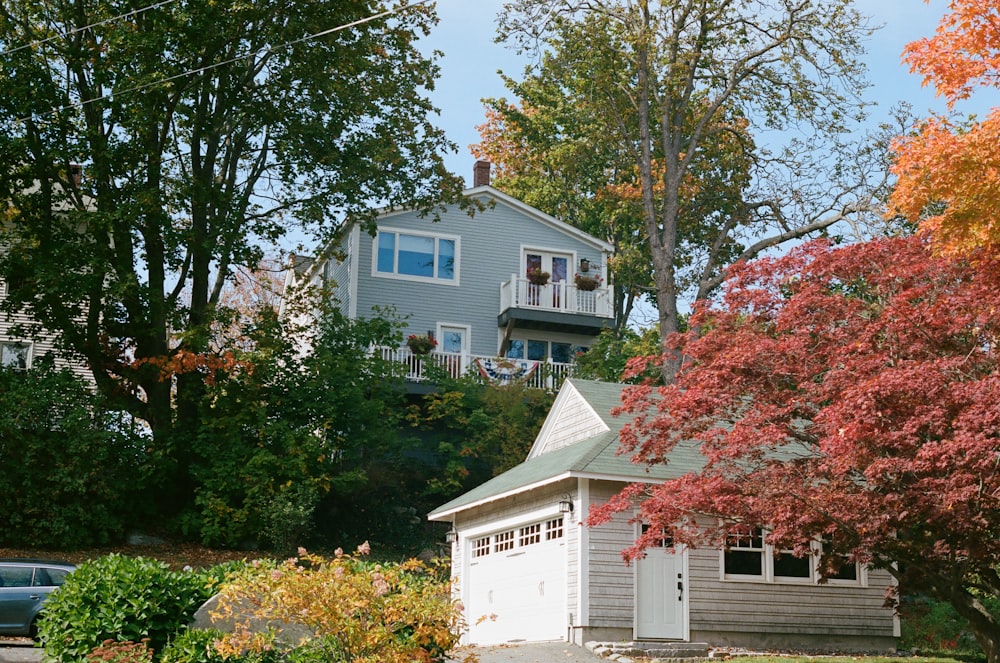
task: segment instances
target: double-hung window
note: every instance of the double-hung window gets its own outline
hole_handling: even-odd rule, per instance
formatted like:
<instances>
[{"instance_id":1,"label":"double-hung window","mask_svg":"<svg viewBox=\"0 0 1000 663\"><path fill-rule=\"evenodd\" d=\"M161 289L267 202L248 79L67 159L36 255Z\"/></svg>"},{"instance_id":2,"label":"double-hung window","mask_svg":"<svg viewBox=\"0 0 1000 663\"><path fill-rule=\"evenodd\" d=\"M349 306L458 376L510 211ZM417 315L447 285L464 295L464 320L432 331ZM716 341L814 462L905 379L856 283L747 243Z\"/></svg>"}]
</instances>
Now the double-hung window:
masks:
<instances>
[{"instance_id":1,"label":"double-hung window","mask_svg":"<svg viewBox=\"0 0 1000 663\"><path fill-rule=\"evenodd\" d=\"M727 539L726 546L721 555L723 579L777 583L821 582L817 567L821 550L819 542L812 542L810 554L798 556L790 549L777 549L765 541L765 531L759 528L747 528L731 532ZM826 580L854 584L863 584L860 567L841 556L843 562L835 575L829 576Z\"/></svg>"},{"instance_id":2,"label":"double-hung window","mask_svg":"<svg viewBox=\"0 0 1000 663\"><path fill-rule=\"evenodd\" d=\"M406 232L388 229L380 229L376 241L375 271L377 275L413 280L421 280L457 284L458 276L459 239L455 237L443 236L424 233Z\"/></svg>"}]
</instances>

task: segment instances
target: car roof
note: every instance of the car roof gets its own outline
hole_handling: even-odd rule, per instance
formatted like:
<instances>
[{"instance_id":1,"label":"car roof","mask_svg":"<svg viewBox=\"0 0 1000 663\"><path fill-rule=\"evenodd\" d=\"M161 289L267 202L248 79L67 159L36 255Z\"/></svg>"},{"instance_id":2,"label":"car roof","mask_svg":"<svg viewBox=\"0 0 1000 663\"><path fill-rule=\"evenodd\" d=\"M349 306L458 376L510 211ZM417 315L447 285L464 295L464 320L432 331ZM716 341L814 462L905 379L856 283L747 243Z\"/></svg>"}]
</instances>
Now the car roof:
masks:
<instances>
[{"instance_id":1,"label":"car roof","mask_svg":"<svg viewBox=\"0 0 1000 663\"><path fill-rule=\"evenodd\" d=\"M75 568L74 564L63 561L43 559L17 558L0 558L0 564L9 565L38 566L51 566L71 568Z\"/></svg>"}]
</instances>

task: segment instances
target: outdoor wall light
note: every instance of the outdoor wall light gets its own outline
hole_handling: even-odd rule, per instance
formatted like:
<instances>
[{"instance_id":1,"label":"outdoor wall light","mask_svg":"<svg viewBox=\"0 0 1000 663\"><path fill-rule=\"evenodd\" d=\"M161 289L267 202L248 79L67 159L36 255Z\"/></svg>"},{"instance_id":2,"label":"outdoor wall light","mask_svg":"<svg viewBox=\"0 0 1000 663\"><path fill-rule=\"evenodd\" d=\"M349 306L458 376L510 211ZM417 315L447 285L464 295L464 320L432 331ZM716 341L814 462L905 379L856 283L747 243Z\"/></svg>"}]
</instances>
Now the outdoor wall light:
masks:
<instances>
[{"instance_id":1,"label":"outdoor wall light","mask_svg":"<svg viewBox=\"0 0 1000 663\"><path fill-rule=\"evenodd\" d=\"M564 499L559 501L559 513L572 513L574 510L574 506L573 502L569 499Z\"/></svg>"},{"instance_id":2,"label":"outdoor wall light","mask_svg":"<svg viewBox=\"0 0 1000 663\"><path fill-rule=\"evenodd\" d=\"M445 539L446 543L451 544L455 544L458 540L458 532L452 527L446 534Z\"/></svg>"}]
</instances>

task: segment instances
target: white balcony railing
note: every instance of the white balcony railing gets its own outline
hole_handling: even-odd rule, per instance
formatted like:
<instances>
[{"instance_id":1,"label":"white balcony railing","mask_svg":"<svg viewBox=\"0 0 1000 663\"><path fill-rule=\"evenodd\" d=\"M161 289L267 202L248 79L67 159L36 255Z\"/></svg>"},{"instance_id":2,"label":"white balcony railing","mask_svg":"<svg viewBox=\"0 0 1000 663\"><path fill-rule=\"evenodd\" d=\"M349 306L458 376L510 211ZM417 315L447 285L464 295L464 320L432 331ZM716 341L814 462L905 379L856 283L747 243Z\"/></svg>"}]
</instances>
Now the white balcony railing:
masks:
<instances>
[{"instance_id":1,"label":"white balcony railing","mask_svg":"<svg viewBox=\"0 0 1000 663\"><path fill-rule=\"evenodd\" d=\"M520 383L533 388L557 390L564 380L571 375L573 365L567 363L490 357L457 353L434 352L424 355L415 354L408 348L381 347L377 349L383 359L401 364L405 367L404 379L413 382L425 382L433 380L436 371L444 371L447 376L454 378L471 375L485 382L496 384Z\"/></svg>"},{"instance_id":2,"label":"white balcony railing","mask_svg":"<svg viewBox=\"0 0 1000 663\"><path fill-rule=\"evenodd\" d=\"M606 287L599 287L593 290L584 290L579 288L572 282L552 282L542 285L533 284L525 278L512 275L510 280L501 284L501 299L500 312L513 308L527 308L611 318L613 314L611 290Z\"/></svg>"}]
</instances>

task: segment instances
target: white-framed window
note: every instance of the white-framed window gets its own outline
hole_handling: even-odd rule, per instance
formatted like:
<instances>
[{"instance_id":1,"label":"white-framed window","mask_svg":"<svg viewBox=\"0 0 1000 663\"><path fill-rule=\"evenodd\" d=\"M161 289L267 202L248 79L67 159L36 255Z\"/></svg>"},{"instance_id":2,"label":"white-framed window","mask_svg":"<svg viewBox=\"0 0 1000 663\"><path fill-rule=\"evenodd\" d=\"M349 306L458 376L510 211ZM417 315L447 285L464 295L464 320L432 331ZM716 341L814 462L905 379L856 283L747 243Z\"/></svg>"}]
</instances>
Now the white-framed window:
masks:
<instances>
[{"instance_id":1,"label":"white-framed window","mask_svg":"<svg viewBox=\"0 0 1000 663\"><path fill-rule=\"evenodd\" d=\"M452 284L457 285L459 277L460 238L453 236L447 236L411 231L404 231L389 229L380 229L375 239L373 273L377 276Z\"/></svg>"},{"instance_id":2,"label":"white-framed window","mask_svg":"<svg viewBox=\"0 0 1000 663\"><path fill-rule=\"evenodd\" d=\"M822 580L817 569L821 547L819 542L812 543L810 554L796 557L791 549L776 550L772 545L765 542L765 532L759 528L748 528L730 533L726 546L720 553L720 575L724 580L778 583L816 583ZM854 563L847 562L846 558L837 575L828 577L825 581L843 584L865 584L863 568Z\"/></svg>"},{"instance_id":3,"label":"white-framed window","mask_svg":"<svg viewBox=\"0 0 1000 663\"><path fill-rule=\"evenodd\" d=\"M766 575L765 553L767 548L764 543L762 530L758 528L748 528L744 530L733 532L727 537L726 546L722 553L723 563L723 577L729 579L764 579Z\"/></svg>"},{"instance_id":4,"label":"white-framed window","mask_svg":"<svg viewBox=\"0 0 1000 663\"><path fill-rule=\"evenodd\" d=\"M561 518L551 519L546 522L546 533L545 537L547 541L562 538L564 534L564 519L560 517Z\"/></svg>"},{"instance_id":5,"label":"white-framed window","mask_svg":"<svg viewBox=\"0 0 1000 663\"><path fill-rule=\"evenodd\" d=\"M456 354L469 354L471 329L468 325L438 324L437 332L438 340L437 352Z\"/></svg>"},{"instance_id":6,"label":"white-framed window","mask_svg":"<svg viewBox=\"0 0 1000 663\"><path fill-rule=\"evenodd\" d=\"M0 343L0 366L17 370L26 370L30 367L31 357L31 344L17 341L4 341Z\"/></svg>"}]
</instances>

